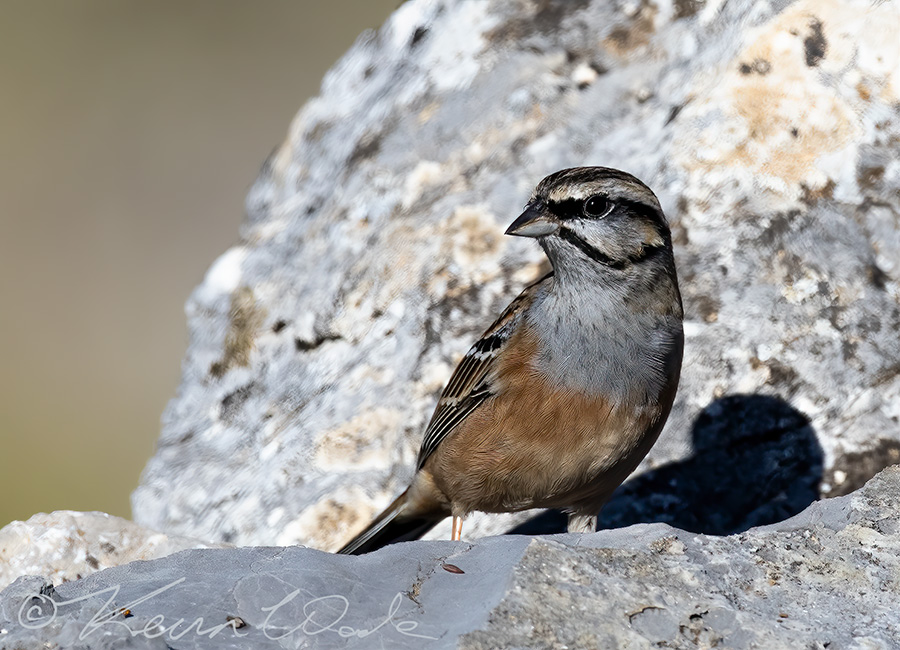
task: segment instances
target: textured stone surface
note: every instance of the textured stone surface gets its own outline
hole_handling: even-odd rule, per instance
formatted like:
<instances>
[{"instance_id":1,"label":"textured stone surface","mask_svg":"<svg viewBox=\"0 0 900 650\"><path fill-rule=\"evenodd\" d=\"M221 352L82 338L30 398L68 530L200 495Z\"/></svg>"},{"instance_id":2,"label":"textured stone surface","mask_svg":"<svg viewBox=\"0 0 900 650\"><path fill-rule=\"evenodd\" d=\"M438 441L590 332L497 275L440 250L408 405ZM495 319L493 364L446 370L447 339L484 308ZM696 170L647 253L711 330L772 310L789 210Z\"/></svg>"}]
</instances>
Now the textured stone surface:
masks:
<instances>
[{"instance_id":1,"label":"textured stone surface","mask_svg":"<svg viewBox=\"0 0 900 650\"><path fill-rule=\"evenodd\" d=\"M218 259L186 305L191 339L178 395L168 407L158 448L133 499L136 521L160 530L231 542L337 547L403 488L410 476L420 435L443 383L472 340L543 266L534 242L514 241L501 235L541 176L565 166L594 163L626 169L654 187L672 223L687 315L685 365L680 393L667 428L639 472L656 471L651 480L638 477L621 493L615 524L669 520L712 532L739 530L797 512L817 493L845 494L900 456L900 53L900 4L865 0L504 2L415 0L403 4L379 32L365 35L324 79L321 96L304 107L249 195L241 243ZM748 497L738 518L728 514L729 490L705 477L723 501L711 506L692 482L699 466L731 482L772 469L776 485L790 486L792 470L799 478L799 490L769 490L764 480L751 483L769 505L760 513ZM800 415L791 427L756 427L738 397L772 397L776 416L787 401ZM523 518L471 517L466 535L500 532ZM740 432L708 453L694 447L697 430ZM794 440L804 440L799 459L791 452Z\"/></svg>"},{"instance_id":2,"label":"textured stone surface","mask_svg":"<svg viewBox=\"0 0 900 650\"><path fill-rule=\"evenodd\" d=\"M792 519L732 536L714 537L686 532L661 524L645 524L583 536L563 535L540 538L513 536L485 538L474 543L421 541L394 545L363 557L339 556L299 547L190 550L148 562L136 562L54 587L39 578L22 578L0 593L0 648L185 648L218 650L232 648L617 648L846 649L897 648L900 642L900 467L892 467L849 496L819 501Z\"/></svg>"},{"instance_id":3,"label":"textured stone surface","mask_svg":"<svg viewBox=\"0 0 900 650\"><path fill-rule=\"evenodd\" d=\"M121 518L98 512L57 511L49 514L39 513L24 522L15 521L0 529L0 589L22 575L44 575L55 584L78 579L103 569L137 560L155 559L188 548L220 547L222 544L207 544L195 539L166 535Z\"/></svg>"}]
</instances>

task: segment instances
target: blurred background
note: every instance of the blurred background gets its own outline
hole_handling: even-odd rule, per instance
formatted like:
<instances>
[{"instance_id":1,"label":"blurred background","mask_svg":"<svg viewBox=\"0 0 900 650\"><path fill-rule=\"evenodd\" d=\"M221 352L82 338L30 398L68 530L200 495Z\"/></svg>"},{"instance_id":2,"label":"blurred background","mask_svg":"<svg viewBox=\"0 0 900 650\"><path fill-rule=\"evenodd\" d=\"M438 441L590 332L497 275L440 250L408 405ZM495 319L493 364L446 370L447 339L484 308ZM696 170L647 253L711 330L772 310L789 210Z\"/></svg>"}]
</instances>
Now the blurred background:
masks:
<instances>
[{"instance_id":1,"label":"blurred background","mask_svg":"<svg viewBox=\"0 0 900 650\"><path fill-rule=\"evenodd\" d=\"M281 142L295 113L318 89L322 76L365 29L379 27L401 0L268 1L259 3L219 0L191 1L88 0L68 1L4 0L0 5L0 458L0 524L59 509L98 510L130 518L129 496L155 446L161 412L177 387L187 338L183 304L212 261L237 239L245 195L265 157Z\"/></svg>"}]
</instances>

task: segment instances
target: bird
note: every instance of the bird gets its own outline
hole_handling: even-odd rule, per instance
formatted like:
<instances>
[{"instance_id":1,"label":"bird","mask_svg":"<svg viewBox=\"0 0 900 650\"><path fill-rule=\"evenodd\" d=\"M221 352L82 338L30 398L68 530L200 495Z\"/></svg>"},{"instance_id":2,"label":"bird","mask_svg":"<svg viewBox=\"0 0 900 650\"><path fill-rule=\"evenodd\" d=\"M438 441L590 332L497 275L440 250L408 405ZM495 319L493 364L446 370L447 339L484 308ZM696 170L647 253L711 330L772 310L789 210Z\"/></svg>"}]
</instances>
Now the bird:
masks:
<instances>
[{"instance_id":1,"label":"bird","mask_svg":"<svg viewBox=\"0 0 900 650\"><path fill-rule=\"evenodd\" d=\"M522 212L504 234L537 240L553 270L523 290L464 355L443 390L424 434L414 475L408 488L338 553L363 554L395 542L419 538L444 518L452 516L451 539L461 540L464 517L473 512L499 513L551 507L568 513L567 532L594 532L601 507L648 453L668 418L679 382L684 345L682 305L669 226L658 199L648 186L627 172L594 166L563 169L540 180Z\"/></svg>"}]
</instances>

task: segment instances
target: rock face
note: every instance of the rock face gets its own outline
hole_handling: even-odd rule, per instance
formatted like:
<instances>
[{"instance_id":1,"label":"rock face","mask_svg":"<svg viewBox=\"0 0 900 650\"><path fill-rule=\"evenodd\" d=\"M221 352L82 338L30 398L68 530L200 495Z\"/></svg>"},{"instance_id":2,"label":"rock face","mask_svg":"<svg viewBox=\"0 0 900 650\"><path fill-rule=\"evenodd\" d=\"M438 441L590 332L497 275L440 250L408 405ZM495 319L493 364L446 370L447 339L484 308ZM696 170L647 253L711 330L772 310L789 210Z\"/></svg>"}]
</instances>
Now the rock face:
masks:
<instances>
[{"instance_id":1,"label":"rock face","mask_svg":"<svg viewBox=\"0 0 900 650\"><path fill-rule=\"evenodd\" d=\"M0 529L0 588L5 587L20 575L43 575L55 584L78 579L100 570L138 560L148 560L162 557L183 549L221 547L221 544L207 544L195 539L167 535L143 527L121 518L98 512L57 511L49 514L37 514L25 522L15 521Z\"/></svg>"},{"instance_id":2,"label":"rock face","mask_svg":"<svg viewBox=\"0 0 900 650\"><path fill-rule=\"evenodd\" d=\"M645 524L583 536L561 535L542 538L507 536L482 539L475 543L421 541L394 545L362 557L337 556L306 548L249 548L190 550L150 562L136 562L54 587L41 578L21 578L0 594L0 649L77 648L313 648L645 648L649 647L757 649L796 648L868 649L900 647L900 466L884 471L853 495L817 502L800 515L775 525L723 538L690 533L661 524Z\"/></svg>"},{"instance_id":3,"label":"rock face","mask_svg":"<svg viewBox=\"0 0 900 650\"><path fill-rule=\"evenodd\" d=\"M241 243L217 260L186 305L191 337L181 388L166 412L159 447L132 499L136 521L159 530L240 544L305 544L333 550L407 484L424 425L453 366L492 319L546 264L536 245L501 236L538 180L561 167L593 163L626 169L654 187L672 224L687 314L685 363L680 393L667 429L635 477L607 508L608 525L664 520L706 532L732 532L795 514L818 495L844 494L900 457L900 50L900 4L865 0L694 1L409 1L376 33L365 35L325 78L321 95L302 110L248 197ZM467 535L499 532L524 519L520 516L471 518ZM744 484L755 490L732 510Z\"/></svg>"}]
</instances>

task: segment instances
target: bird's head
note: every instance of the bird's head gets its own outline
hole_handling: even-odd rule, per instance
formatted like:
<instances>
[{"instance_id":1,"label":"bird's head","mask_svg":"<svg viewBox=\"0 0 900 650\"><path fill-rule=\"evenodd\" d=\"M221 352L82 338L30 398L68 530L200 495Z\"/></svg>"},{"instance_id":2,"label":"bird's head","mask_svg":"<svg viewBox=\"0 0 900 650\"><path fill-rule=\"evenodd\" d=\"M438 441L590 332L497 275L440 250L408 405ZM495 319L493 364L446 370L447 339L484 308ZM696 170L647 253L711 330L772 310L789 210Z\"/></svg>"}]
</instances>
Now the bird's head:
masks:
<instances>
[{"instance_id":1,"label":"bird's head","mask_svg":"<svg viewBox=\"0 0 900 650\"><path fill-rule=\"evenodd\" d=\"M544 178L536 187L523 213L507 229L506 234L536 238L541 244L557 271L574 262L582 267L584 261L604 268L623 271L660 257L667 267L671 262L671 237L669 227L658 200L651 190L638 179L624 172L604 167L578 167L559 171Z\"/></svg>"}]
</instances>

